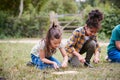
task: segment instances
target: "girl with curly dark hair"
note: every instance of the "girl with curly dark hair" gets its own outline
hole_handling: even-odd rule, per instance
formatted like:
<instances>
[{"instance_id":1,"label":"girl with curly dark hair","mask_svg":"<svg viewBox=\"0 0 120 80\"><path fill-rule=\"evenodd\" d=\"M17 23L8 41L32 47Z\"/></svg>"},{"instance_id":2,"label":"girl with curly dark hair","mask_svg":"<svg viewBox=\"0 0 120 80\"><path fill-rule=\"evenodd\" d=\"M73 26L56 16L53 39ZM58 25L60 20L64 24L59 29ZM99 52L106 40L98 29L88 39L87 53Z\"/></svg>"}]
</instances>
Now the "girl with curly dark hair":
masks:
<instances>
[{"instance_id":1,"label":"girl with curly dark hair","mask_svg":"<svg viewBox=\"0 0 120 80\"><path fill-rule=\"evenodd\" d=\"M94 53L94 60L93 58L94 63L98 63L99 62L99 58L100 48L97 41L96 36L97 33L101 27L101 22L103 18L103 15L99 10L95 9L97 10L93 10L88 14L88 18L87 18L85 26L77 28L78 29L74 30L73 34L72 34L67 42L67 44L65 48L68 54L70 54L69 57L69 63L74 66L79 66L81 61L83 63L84 63L85 66L89 66L90 65L90 61ZM81 55L84 53L86 53L86 57L85 58Z\"/></svg>"}]
</instances>

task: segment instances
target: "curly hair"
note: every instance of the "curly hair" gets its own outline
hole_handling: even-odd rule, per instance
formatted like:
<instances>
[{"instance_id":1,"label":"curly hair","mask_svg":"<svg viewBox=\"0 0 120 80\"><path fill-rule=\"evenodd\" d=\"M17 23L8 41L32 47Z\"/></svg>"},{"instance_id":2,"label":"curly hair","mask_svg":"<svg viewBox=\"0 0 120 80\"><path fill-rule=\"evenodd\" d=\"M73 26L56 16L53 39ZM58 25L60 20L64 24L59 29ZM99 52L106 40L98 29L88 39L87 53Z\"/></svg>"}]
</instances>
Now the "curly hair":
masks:
<instances>
[{"instance_id":1,"label":"curly hair","mask_svg":"<svg viewBox=\"0 0 120 80\"><path fill-rule=\"evenodd\" d=\"M103 19L103 15L102 12L100 12L97 8L96 10L92 10L88 15L88 19L86 21L87 27L94 28L100 28L102 26L100 24Z\"/></svg>"}]
</instances>

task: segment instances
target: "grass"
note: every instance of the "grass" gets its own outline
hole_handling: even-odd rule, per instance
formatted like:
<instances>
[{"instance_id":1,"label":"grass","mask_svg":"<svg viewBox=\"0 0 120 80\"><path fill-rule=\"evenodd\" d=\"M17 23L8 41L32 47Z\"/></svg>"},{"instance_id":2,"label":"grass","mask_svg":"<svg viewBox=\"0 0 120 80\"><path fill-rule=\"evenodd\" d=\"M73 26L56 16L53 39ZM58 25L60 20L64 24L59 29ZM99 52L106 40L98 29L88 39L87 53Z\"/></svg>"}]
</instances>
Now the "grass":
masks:
<instances>
[{"instance_id":1,"label":"grass","mask_svg":"<svg viewBox=\"0 0 120 80\"><path fill-rule=\"evenodd\" d=\"M60 75L62 76L57 75L49 74L54 71L54 69L50 69L42 70L36 69L36 67L30 67L26 66L26 64L29 60L30 62L30 51L32 47L35 44L31 43L32 44L24 43L0 43L0 77L5 77L6 79L7 80L120 80L120 64L116 63L112 63L106 62L104 58L105 58L106 54L106 46L102 46L102 50L100 58L101 62L98 64L91 64L95 67L93 68L88 68L82 67L82 66L78 68L74 68L70 66L64 70L75 70L79 72L78 74L72 75L74 74L64 75ZM61 62L62 60L62 55L61 57L59 50L54 56L60 60Z\"/></svg>"}]
</instances>

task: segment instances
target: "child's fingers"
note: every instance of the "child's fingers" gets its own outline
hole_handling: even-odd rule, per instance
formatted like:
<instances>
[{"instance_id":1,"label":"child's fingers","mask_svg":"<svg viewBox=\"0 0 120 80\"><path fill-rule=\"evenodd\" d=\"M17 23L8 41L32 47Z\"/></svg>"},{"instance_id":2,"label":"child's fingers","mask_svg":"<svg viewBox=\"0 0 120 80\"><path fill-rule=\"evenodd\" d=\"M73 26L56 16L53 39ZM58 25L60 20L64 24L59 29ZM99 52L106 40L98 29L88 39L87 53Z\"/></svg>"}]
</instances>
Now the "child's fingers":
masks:
<instances>
[{"instance_id":1,"label":"child's fingers","mask_svg":"<svg viewBox=\"0 0 120 80\"><path fill-rule=\"evenodd\" d=\"M64 63L60 66L63 68L67 67L67 63Z\"/></svg>"},{"instance_id":2,"label":"child's fingers","mask_svg":"<svg viewBox=\"0 0 120 80\"><path fill-rule=\"evenodd\" d=\"M54 63L53 65L55 69L59 68L60 67L56 64L58 63Z\"/></svg>"}]
</instances>

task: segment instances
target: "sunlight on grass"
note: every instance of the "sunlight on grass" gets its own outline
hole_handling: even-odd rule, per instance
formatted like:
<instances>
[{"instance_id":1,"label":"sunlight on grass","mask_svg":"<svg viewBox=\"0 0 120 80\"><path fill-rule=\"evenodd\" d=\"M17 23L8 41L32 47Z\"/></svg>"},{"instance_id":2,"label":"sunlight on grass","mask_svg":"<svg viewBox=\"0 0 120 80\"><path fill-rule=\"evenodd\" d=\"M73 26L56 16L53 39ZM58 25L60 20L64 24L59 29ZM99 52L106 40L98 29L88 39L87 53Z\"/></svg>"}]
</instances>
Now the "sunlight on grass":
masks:
<instances>
[{"instance_id":1,"label":"sunlight on grass","mask_svg":"<svg viewBox=\"0 0 120 80\"><path fill-rule=\"evenodd\" d=\"M106 51L106 46L102 46L101 57L100 55L101 62L98 64L91 64L95 67L93 68L86 68L82 66L78 68L74 68L70 66L62 71L67 70L74 70L79 72L80 73L73 75L75 74L64 75L58 76L60 75L52 75L51 73L55 71L56 70L52 69L40 70L35 67L30 67L26 66L26 64L29 60L30 62L30 51L34 44L30 44L26 43L27 44L15 43L0 43L0 77L4 77L8 80L119 80L120 78L120 64L114 63L110 63L105 61ZM54 55L54 56L61 61L62 61L62 57L59 51Z\"/></svg>"}]
</instances>

